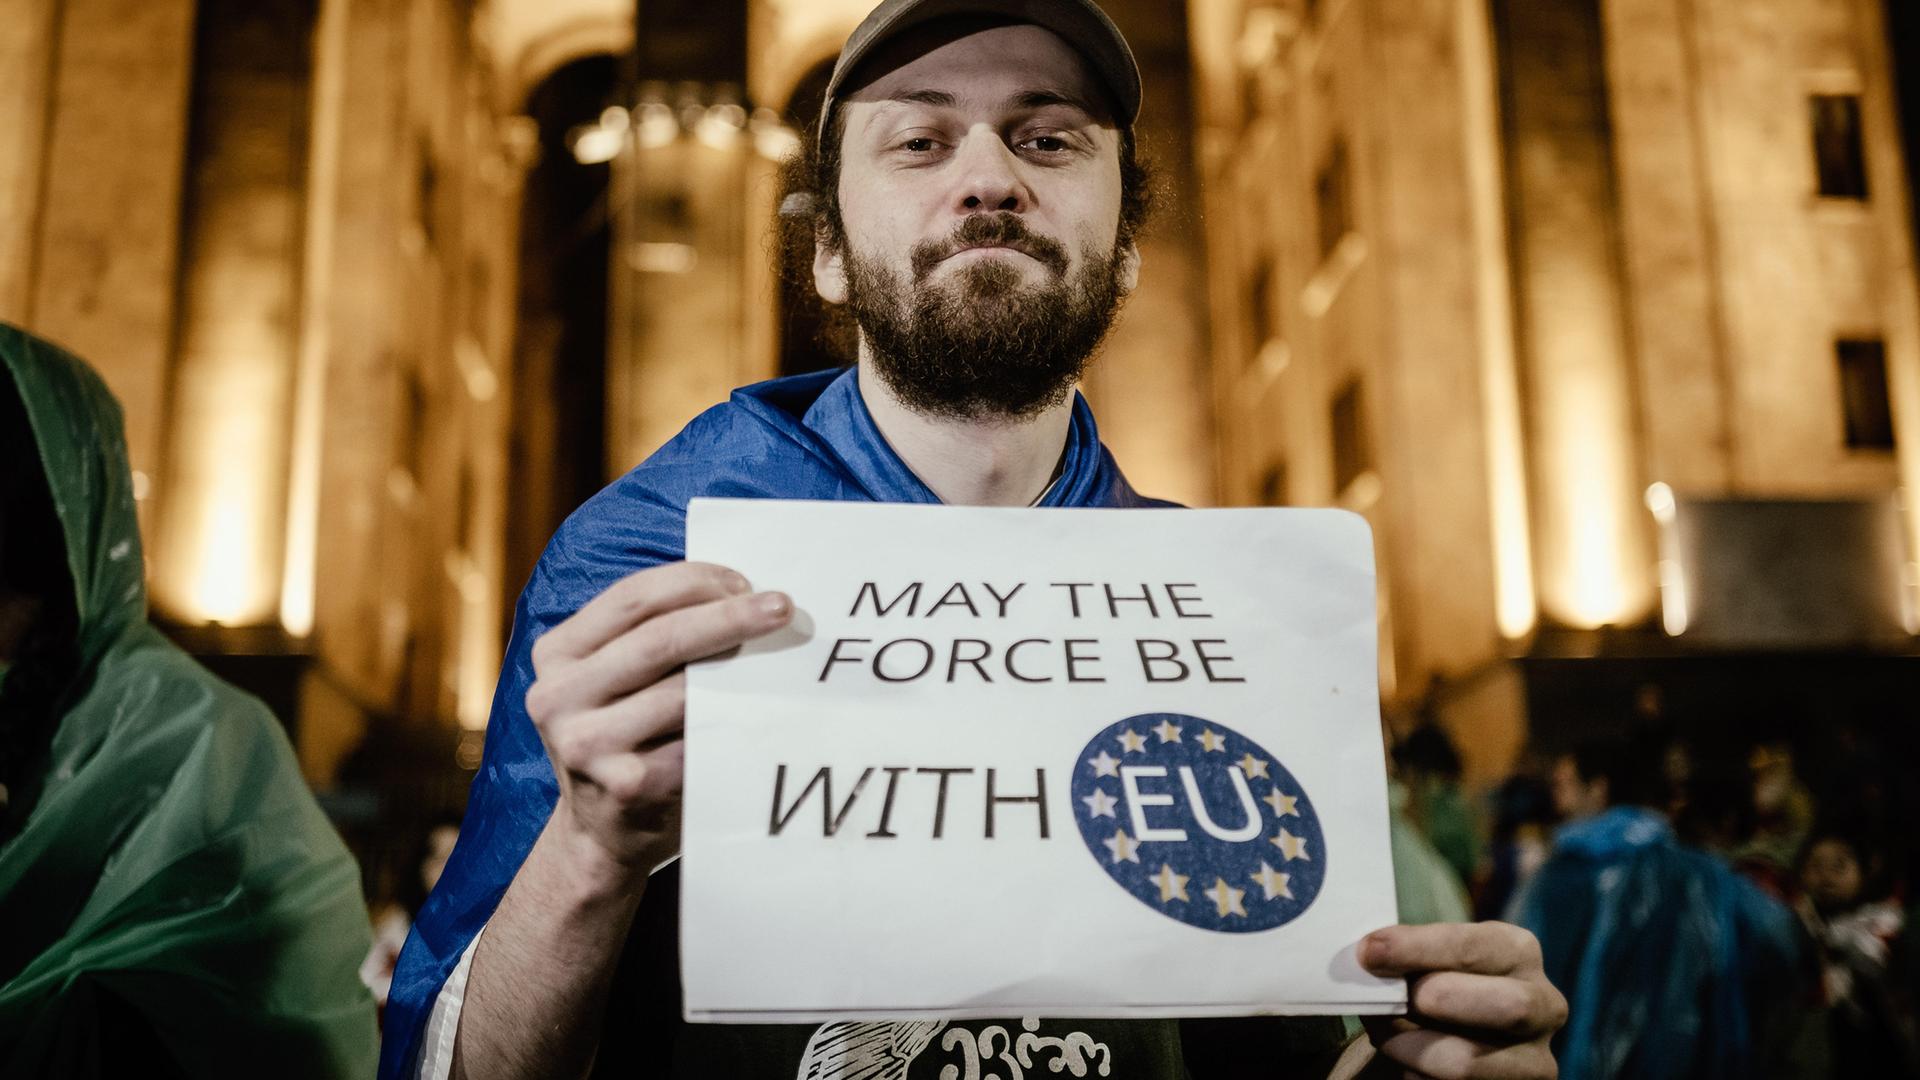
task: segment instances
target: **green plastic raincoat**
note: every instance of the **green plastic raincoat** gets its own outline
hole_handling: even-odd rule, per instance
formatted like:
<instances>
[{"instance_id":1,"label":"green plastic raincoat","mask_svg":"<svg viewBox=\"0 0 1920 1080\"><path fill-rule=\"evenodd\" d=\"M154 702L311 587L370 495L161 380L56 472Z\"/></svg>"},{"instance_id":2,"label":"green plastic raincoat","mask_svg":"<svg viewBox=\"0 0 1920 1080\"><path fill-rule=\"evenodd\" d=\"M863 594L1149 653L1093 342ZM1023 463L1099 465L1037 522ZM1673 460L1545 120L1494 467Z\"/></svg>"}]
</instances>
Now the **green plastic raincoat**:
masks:
<instances>
[{"instance_id":1,"label":"green plastic raincoat","mask_svg":"<svg viewBox=\"0 0 1920 1080\"><path fill-rule=\"evenodd\" d=\"M283 731L259 702L212 676L148 625L140 543L119 407L96 375L81 361L0 323L0 368L20 392L64 535L78 616L77 671L59 695L50 748L30 799L0 833L0 1076L371 1077L378 1048L374 1005L355 973L371 942L355 864L306 789Z\"/></svg>"}]
</instances>

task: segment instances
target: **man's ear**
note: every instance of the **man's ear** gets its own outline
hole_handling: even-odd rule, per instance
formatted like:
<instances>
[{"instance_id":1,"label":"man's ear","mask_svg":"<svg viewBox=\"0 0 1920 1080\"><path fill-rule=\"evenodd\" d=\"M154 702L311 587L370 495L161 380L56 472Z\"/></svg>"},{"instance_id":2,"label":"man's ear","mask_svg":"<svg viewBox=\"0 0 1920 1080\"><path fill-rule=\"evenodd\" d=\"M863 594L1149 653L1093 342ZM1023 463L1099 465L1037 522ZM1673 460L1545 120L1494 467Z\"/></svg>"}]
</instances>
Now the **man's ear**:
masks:
<instances>
[{"instance_id":1,"label":"man's ear","mask_svg":"<svg viewBox=\"0 0 1920 1080\"><path fill-rule=\"evenodd\" d=\"M813 274L816 291L823 301L832 305L842 305L846 303L849 295L848 282L842 245L836 245L823 229L816 232Z\"/></svg>"},{"instance_id":2,"label":"man's ear","mask_svg":"<svg viewBox=\"0 0 1920 1080\"><path fill-rule=\"evenodd\" d=\"M1120 252L1119 283L1122 296L1129 295L1138 285L1142 256L1136 244L1129 240Z\"/></svg>"}]
</instances>

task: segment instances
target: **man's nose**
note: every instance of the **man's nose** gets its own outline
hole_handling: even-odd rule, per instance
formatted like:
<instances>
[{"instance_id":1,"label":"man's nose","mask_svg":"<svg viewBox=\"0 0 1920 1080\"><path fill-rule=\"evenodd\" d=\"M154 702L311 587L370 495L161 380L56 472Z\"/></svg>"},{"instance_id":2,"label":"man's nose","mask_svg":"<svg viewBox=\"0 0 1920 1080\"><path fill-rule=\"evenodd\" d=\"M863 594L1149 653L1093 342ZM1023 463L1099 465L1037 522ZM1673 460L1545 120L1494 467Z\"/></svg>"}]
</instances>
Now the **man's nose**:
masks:
<instances>
[{"instance_id":1,"label":"man's nose","mask_svg":"<svg viewBox=\"0 0 1920 1080\"><path fill-rule=\"evenodd\" d=\"M1019 170L1019 159L994 130L979 124L964 137L958 151L954 210L963 214L1006 211L1023 212L1029 208L1031 197Z\"/></svg>"}]
</instances>

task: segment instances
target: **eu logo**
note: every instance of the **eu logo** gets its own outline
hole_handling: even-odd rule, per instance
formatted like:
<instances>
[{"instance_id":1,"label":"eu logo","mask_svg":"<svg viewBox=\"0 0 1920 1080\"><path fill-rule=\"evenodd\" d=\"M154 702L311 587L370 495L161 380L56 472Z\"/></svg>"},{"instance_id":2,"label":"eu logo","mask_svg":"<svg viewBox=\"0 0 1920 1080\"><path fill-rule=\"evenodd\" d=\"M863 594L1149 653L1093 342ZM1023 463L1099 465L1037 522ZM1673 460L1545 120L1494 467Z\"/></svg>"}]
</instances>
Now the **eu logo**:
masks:
<instances>
[{"instance_id":1,"label":"eu logo","mask_svg":"<svg viewBox=\"0 0 1920 1080\"><path fill-rule=\"evenodd\" d=\"M1180 713L1136 715L1106 728L1089 743L1074 766L1072 789L1076 821L1090 853L1113 879L1145 905L1182 922L1205 930L1239 933L1273 929L1298 917L1313 903L1325 878L1327 855L1322 832L1306 793L1275 757L1251 739L1223 725Z\"/></svg>"}]
</instances>

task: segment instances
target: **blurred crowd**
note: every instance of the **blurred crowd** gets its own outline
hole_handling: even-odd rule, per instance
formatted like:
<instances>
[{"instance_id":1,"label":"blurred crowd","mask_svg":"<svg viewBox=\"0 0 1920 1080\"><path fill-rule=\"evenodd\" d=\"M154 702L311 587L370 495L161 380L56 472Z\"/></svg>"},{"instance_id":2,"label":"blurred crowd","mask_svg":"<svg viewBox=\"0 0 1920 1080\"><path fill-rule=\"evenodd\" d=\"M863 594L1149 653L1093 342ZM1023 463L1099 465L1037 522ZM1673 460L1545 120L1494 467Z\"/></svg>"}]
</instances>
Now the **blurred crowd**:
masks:
<instances>
[{"instance_id":1,"label":"blurred crowd","mask_svg":"<svg viewBox=\"0 0 1920 1080\"><path fill-rule=\"evenodd\" d=\"M1423 854L1410 861L1395 838L1404 919L1423 916L1407 909L1410 866L1424 896L1459 889L1477 918L1510 920L1531 929L1541 941L1548 976L1568 998L1572 1015L1554 1044L1566 1080L1621 1077L1920 1077L1920 964L1915 945L1915 859L1898 767L1853 732L1826 732L1842 749L1816 776L1800 765L1790 742L1687 735L1675 726L1643 719L1617 731L1584 734L1555 752L1538 754L1480 798L1466 790L1460 755L1440 725L1422 722L1392 746L1397 832L1411 833Z\"/></svg>"}]
</instances>

